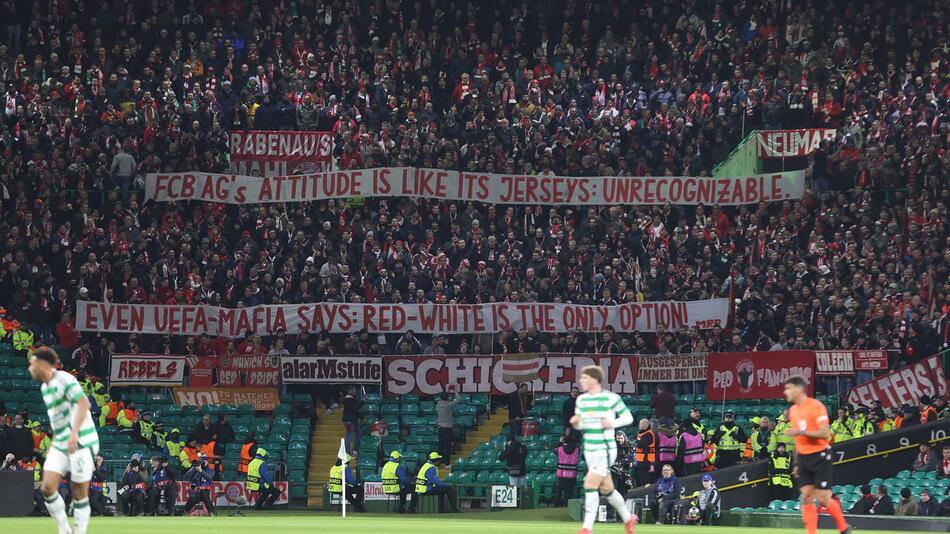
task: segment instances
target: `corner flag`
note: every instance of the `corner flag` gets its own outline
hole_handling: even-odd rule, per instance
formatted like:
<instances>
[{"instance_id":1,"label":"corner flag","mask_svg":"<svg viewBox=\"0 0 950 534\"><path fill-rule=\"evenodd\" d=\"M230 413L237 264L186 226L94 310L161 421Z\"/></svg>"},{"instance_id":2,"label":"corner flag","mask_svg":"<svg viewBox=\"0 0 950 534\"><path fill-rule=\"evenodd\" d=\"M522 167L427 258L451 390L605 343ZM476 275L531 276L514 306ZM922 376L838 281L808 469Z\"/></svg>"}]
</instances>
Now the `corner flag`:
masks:
<instances>
[{"instance_id":1,"label":"corner flag","mask_svg":"<svg viewBox=\"0 0 950 534\"><path fill-rule=\"evenodd\" d=\"M346 479L346 465L351 458L347 451L345 444L345 438L341 438L341 442L338 454L338 459L342 461L343 472L342 479L343 485L343 490L340 496L342 515L344 519L346 516L346 496L347 492Z\"/></svg>"}]
</instances>

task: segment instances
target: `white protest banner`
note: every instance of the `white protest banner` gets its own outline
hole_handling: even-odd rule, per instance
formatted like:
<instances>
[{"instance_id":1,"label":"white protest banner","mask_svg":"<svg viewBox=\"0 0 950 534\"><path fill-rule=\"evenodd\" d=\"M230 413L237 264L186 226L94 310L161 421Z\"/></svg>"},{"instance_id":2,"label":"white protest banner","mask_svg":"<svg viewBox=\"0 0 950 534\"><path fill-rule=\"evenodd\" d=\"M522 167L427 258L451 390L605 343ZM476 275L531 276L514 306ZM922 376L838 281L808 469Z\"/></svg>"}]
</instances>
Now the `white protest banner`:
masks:
<instances>
[{"instance_id":1,"label":"white protest banner","mask_svg":"<svg viewBox=\"0 0 950 534\"><path fill-rule=\"evenodd\" d=\"M625 176L569 177L550 175L511 175L463 172L425 168L397 167L260 177L234 174L218 174L189 171L174 173L151 173L146 175L146 198L156 201L197 200L216 203L247 204L296 202L363 197L406 197L445 200L474 201L498 204L587 205L696 205L700 204L741 205L801 198L804 193L805 170L780 172L744 177L715 178L678 176L635 177Z\"/></svg>"},{"instance_id":2,"label":"white protest banner","mask_svg":"<svg viewBox=\"0 0 950 534\"><path fill-rule=\"evenodd\" d=\"M333 136L332 132L304 131L258 131L231 131L228 135L232 170L240 174L258 176L266 176L300 174L332 170Z\"/></svg>"},{"instance_id":3,"label":"white protest banner","mask_svg":"<svg viewBox=\"0 0 950 534\"><path fill-rule=\"evenodd\" d=\"M727 324L728 298L684 302L676 301L638 302L612 306L592 306L557 303L419 304L312 303L305 304L265 305L235 309L201 305L169 305L135 304L77 301L76 328L80 331L181 335L207 335L231 338L244 337L247 332L263 335L310 333L348 333L363 330L374 333L400 333L411 330L418 334L466 334L491 333L506 330L518 331L534 327L543 332L560 333L573 331L602 332L610 327L619 332L655 332L659 326L665 331L680 331L694 328L707 329Z\"/></svg>"},{"instance_id":4,"label":"white protest banner","mask_svg":"<svg viewBox=\"0 0 950 534\"><path fill-rule=\"evenodd\" d=\"M758 154L759 158L767 159L789 157L801 157L809 155L817 151L822 140L834 141L836 134L836 129L800 129L796 130L765 130L757 132Z\"/></svg>"},{"instance_id":5,"label":"white protest banner","mask_svg":"<svg viewBox=\"0 0 950 534\"><path fill-rule=\"evenodd\" d=\"M111 359L110 380L110 385L163 386L183 386L186 361L185 356L178 356L143 354L114 354Z\"/></svg>"}]
</instances>

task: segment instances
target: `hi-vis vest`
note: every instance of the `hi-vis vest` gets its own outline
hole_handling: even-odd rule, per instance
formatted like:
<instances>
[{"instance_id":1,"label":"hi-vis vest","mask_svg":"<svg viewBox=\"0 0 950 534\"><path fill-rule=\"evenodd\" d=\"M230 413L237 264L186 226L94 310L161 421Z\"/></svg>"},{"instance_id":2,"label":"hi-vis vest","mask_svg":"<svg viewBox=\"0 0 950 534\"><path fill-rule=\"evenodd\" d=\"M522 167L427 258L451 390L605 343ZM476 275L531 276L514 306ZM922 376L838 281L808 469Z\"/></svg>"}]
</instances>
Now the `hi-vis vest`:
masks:
<instances>
[{"instance_id":1,"label":"hi-vis vest","mask_svg":"<svg viewBox=\"0 0 950 534\"><path fill-rule=\"evenodd\" d=\"M247 466L247 489L251 491L259 491L260 487L260 468L264 462L259 458L254 458Z\"/></svg>"},{"instance_id":2,"label":"hi-vis vest","mask_svg":"<svg viewBox=\"0 0 950 534\"><path fill-rule=\"evenodd\" d=\"M893 430L896 428L895 422L892 418L887 418L879 424L879 432L885 432Z\"/></svg>"},{"instance_id":3,"label":"hi-vis vest","mask_svg":"<svg viewBox=\"0 0 950 534\"><path fill-rule=\"evenodd\" d=\"M207 456L209 466L214 472L217 467L216 457L214 451L216 443L215 441L211 441L203 446L201 450Z\"/></svg>"},{"instance_id":4,"label":"hi-vis vest","mask_svg":"<svg viewBox=\"0 0 950 534\"><path fill-rule=\"evenodd\" d=\"M844 422L839 419L832 422L830 429L833 443L840 443L851 439L852 438L849 426L847 422Z\"/></svg>"},{"instance_id":5,"label":"hi-vis vest","mask_svg":"<svg viewBox=\"0 0 950 534\"><path fill-rule=\"evenodd\" d=\"M169 440L165 440L165 446L167 447L168 451L169 458L180 458L180 454L185 447L185 443L180 440L176 442Z\"/></svg>"},{"instance_id":6,"label":"hi-vis vest","mask_svg":"<svg viewBox=\"0 0 950 534\"><path fill-rule=\"evenodd\" d=\"M139 423L139 431L142 438L147 441L151 442L154 431L154 424L148 421L140 420Z\"/></svg>"},{"instance_id":7,"label":"hi-vis vest","mask_svg":"<svg viewBox=\"0 0 950 534\"><path fill-rule=\"evenodd\" d=\"M181 451L178 456L181 464L184 469L189 469L193 463L197 462L198 458L198 452L196 448L185 446Z\"/></svg>"},{"instance_id":8,"label":"hi-vis vest","mask_svg":"<svg viewBox=\"0 0 950 534\"><path fill-rule=\"evenodd\" d=\"M737 434L739 429L738 425L734 425L731 429L727 429L723 424L720 428L722 435L719 441L718 448L722 451L737 451L743 446L739 441L735 439L735 435Z\"/></svg>"},{"instance_id":9,"label":"hi-vis vest","mask_svg":"<svg viewBox=\"0 0 950 534\"><path fill-rule=\"evenodd\" d=\"M344 466L340 465L335 465L330 468L328 483L328 491L331 493L343 493L343 486Z\"/></svg>"},{"instance_id":10,"label":"hi-vis vest","mask_svg":"<svg viewBox=\"0 0 950 534\"><path fill-rule=\"evenodd\" d=\"M771 485L789 488L793 486L790 470L790 458L787 456L773 456L771 460L773 471L770 481Z\"/></svg>"},{"instance_id":11,"label":"hi-vis vest","mask_svg":"<svg viewBox=\"0 0 950 534\"><path fill-rule=\"evenodd\" d=\"M401 490L397 470L399 466L399 462L389 461L383 466L381 473L382 490L386 494L398 494Z\"/></svg>"},{"instance_id":12,"label":"hi-vis vest","mask_svg":"<svg viewBox=\"0 0 950 534\"><path fill-rule=\"evenodd\" d=\"M33 471L34 481L35 482L41 481L41 471L40 466L37 461L33 460L33 461L27 463L22 461L18 462L22 470L29 470Z\"/></svg>"},{"instance_id":13,"label":"hi-vis vest","mask_svg":"<svg viewBox=\"0 0 950 534\"><path fill-rule=\"evenodd\" d=\"M639 463L645 462L652 463L656 461L656 438L655 434L651 429L637 434L638 445L635 454L635 460ZM641 438L646 435L650 435L652 439L649 447L646 449L640 446Z\"/></svg>"},{"instance_id":14,"label":"hi-vis vest","mask_svg":"<svg viewBox=\"0 0 950 534\"><path fill-rule=\"evenodd\" d=\"M240 452L240 463L238 467L237 471L243 473L247 473L249 469L249 464L253 461L249 450L257 444L252 442L243 445Z\"/></svg>"},{"instance_id":15,"label":"hi-vis vest","mask_svg":"<svg viewBox=\"0 0 950 534\"><path fill-rule=\"evenodd\" d=\"M20 329L13 332L12 339L12 343L15 350L24 351L28 349L33 345L34 339L34 334L27 330Z\"/></svg>"},{"instance_id":16,"label":"hi-vis vest","mask_svg":"<svg viewBox=\"0 0 950 534\"><path fill-rule=\"evenodd\" d=\"M430 469L436 469L435 465L428 461L418 470L415 487L415 493L422 494L426 493L428 490L428 483L426 475Z\"/></svg>"},{"instance_id":17,"label":"hi-vis vest","mask_svg":"<svg viewBox=\"0 0 950 534\"><path fill-rule=\"evenodd\" d=\"M920 419L920 423L923 424L928 422L929 416L932 413L936 419L938 415L936 409L932 406L928 405L922 412L921 410ZM15 340L15 333L14 338Z\"/></svg>"}]
</instances>

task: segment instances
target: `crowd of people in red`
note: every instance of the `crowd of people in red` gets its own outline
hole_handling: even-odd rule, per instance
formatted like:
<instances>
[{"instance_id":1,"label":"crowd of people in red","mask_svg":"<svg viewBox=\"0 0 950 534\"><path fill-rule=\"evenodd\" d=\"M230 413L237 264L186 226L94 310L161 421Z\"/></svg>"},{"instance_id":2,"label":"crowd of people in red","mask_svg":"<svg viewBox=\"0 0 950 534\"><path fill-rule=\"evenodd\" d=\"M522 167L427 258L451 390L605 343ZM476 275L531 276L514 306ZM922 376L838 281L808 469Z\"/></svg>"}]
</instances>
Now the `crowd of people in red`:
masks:
<instances>
[{"instance_id":1,"label":"crowd of people in red","mask_svg":"<svg viewBox=\"0 0 950 534\"><path fill-rule=\"evenodd\" d=\"M97 368L108 351L212 353L213 340L116 335L75 335L70 314L77 299L140 303L204 303L230 306L317 301L433 302L556 301L611 304L636 300L695 299L733 295L738 301L733 328L644 334L506 332L492 337L329 335L222 341L219 351L333 353L560 351L644 353L759 350L781 347L894 349L893 366L948 347L950 78L949 5L932 0L804 3L657 1L476 2L463 5L442 1L193 0L4 2L5 45L0 45L0 153L0 303L38 334L63 347L70 366ZM804 199L736 208L663 206L540 207L398 199L241 206L143 201L145 172L229 169L227 131L250 129L332 131L338 168L408 165L528 174L551 171L561 175L707 175L751 129L828 127L839 133L808 159L809 189Z\"/></svg>"}]
</instances>

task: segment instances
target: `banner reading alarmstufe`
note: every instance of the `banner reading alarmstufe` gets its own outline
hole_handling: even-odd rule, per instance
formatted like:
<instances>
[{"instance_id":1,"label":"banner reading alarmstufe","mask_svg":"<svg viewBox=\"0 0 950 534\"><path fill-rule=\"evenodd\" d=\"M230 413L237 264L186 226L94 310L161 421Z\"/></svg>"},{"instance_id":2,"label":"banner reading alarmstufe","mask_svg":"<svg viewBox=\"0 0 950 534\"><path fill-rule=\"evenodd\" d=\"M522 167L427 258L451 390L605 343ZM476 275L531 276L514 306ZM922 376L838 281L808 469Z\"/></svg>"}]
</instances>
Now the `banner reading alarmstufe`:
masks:
<instances>
[{"instance_id":1,"label":"banner reading alarmstufe","mask_svg":"<svg viewBox=\"0 0 950 534\"><path fill-rule=\"evenodd\" d=\"M146 175L146 197L155 201L195 200L234 204L249 204L295 202L362 197L405 197L482 202L500 204L589 205L695 205L702 204L741 205L801 198L804 193L805 171L799 170L744 177L717 178L680 176L634 177L625 176L569 177L550 175L513 175L463 172L425 168L395 167L264 177L191 171L178 173L152 173Z\"/></svg>"},{"instance_id":2,"label":"banner reading alarmstufe","mask_svg":"<svg viewBox=\"0 0 950 534\"><path fill-rule=\"evenodd\" d=\"M343 333L366 331L374 333L400 333L411 330L417 334L473 334L533 328L543 332L560 333L581 330L587 332L602 332L610 327L619 332L655 332L659 326L668 332L695 328L708 329L727 324L728 298L684 302L675 301L639 302L613 306L592 306L555 303L423 304L384 304L322 303L270 305L234 309L200 305L151 305L77 301L76 328L80 331L178 335L207 335L231 338L244 337L247 332L263 335L330 332Z\"/></svg>"}]
</instances>

